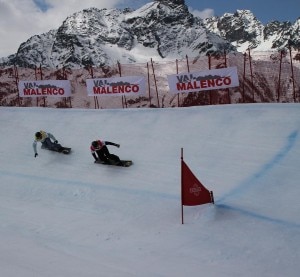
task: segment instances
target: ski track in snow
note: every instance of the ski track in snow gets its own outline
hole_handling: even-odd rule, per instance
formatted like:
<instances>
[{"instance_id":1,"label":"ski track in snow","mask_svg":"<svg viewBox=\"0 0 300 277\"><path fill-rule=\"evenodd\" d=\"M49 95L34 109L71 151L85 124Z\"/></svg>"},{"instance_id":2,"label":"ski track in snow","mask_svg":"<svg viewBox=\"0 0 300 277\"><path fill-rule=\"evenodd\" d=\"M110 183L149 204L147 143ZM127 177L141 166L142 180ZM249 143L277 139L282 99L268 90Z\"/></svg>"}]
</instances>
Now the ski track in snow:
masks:
<instances>
[{"instance_id":1,"label":"ski track in snow","mask_svg":"<svg viewBox=\"0 0 300 277\"><path fill-rule=\"evenodd\" d=\"M217 200L217 202L222 204L224 202L229 198L234 196L235 197L241 194L245 193L245 192L250 186L255 184L256 183L258 179L262 178L264 176L277 165L280 161L284 159L295 145L296 142L298 137L298 131L294 131L288 136L286 145L281 149L279 151L271 160L261 167L261 169L256 173L251 176L245 181L242 184L230 191L225 195Z\"/></svg>"},{"instance_id":2,"label":"ski track in snow","mask_svg":"<svg viewBox=\"0 0 300 277\"><path fill-rule=\"evenodd\" d=\"M102 185L98 183L97 184L93 183L71 180L59 179L42 176L36 176L27 174L11 172L7 171L0 170L0 176L6 176L18 178L22 180L26 179L31 180L40 181L44 183L46 182L52 184L57 184L73 186L77 186L99 190L113 191L117 191L119 193L134 195L147 198L152 197L166 199L174 200L178 200L181 198L177 195L173 195L165 193L160 193L152 191L140 189L128 189L121 186Z\"/></svg>"},{"instance_id":3,"label":"ski track in snow","mask_svg":"<svg viewBox=\"0 0 300 277\"><path fill-rule=\"evenodd\" d=\"M246 193L249 188L257 183L257 181L263 177L285 158L293 148L294 148L298 138L299 132L297 129L288 136L286 140L286 144L282 147L274 157L264 165L262 166L260 170L251 176L245 181L240 185L232 190L222 197L217 200L216 203L219 208L222 208L237 211L245 215L251 216L263 220L273 222L279 224L285 225L294 228L300 228L300 224L289 222L276 218L269 217L261 214L256 213L240 208L234 206L226 203L226 199L227 200L233 197L238 197L243 194Z\"/></svg>"},{"instance_id":4,"label":"ski track in snow","mask_svg":"<svg viewBox=\"0 0 300 277\"><path fill-rule=\"evenodd\" d=\"M295 222L290 222L276 218L269 217L261 214L256 213L236 207L224 204L217 204L216 206L219 208L235 211L236 211L244 215L254 217L261 220L270 222L278 224L283 225L290 228L300 228L300 224L294 223Z\"/></svg>"}]
</instances>

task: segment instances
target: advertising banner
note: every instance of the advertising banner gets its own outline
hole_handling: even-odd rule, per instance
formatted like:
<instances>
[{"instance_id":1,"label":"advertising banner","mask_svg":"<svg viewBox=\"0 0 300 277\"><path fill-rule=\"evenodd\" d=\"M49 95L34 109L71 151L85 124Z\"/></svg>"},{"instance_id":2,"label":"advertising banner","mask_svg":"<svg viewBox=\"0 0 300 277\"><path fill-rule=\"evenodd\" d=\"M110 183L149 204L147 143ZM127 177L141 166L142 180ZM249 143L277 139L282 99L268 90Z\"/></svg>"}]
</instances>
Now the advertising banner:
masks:
<instances>
[{"instance_id":1,"label":"advertising banner","mask_svg":"<svg viewBox=\"0 0 300 277\"><path fill-rule=\"evenodd\" d=\"M226 88L239 86L239 81L236 67L230 67L226 68L216 69L204 71L197 71L193 72L170 75L167 76L170 90L171 93L190 92L196 92L208 90L224 89Z\"/></svg>"},{"instance_id":2,"label":"advertising banner","mask_svg":"<svg viewBox=\"0 0 300 277\"><path fill-rule=\"evenodd\" d=\"M18 87L19 91L19 96L22 97L70 97L71 95L71 85L69 80L39 80L35 81L19 81Z\"/></svg>"},{"instance_id":3,"label":"advertising banner","mask_svg":"<svg viewBox=\"0 0 300 277\"><path fill-rule=\"evenodd\" d=\"M146 93L146 81L145 77L141 76L128 76L124 77L103 78L91 79L86 80L88 96L132 96L141 95Z\"/></svg>"}]
</instances>

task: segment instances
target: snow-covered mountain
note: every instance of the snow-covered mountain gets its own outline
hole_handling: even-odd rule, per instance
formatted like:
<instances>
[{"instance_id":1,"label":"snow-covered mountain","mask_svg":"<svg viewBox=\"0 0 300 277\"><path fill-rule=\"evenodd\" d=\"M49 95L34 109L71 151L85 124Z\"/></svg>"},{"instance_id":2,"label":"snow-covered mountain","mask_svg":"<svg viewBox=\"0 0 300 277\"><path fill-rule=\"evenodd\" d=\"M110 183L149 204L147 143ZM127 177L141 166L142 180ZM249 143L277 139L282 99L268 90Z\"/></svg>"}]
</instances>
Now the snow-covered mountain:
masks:
<instances>
[{"instance_id":1,"label":"snow-covered mountain","mask_svg":"<svg viewBox=\"0 0 300 277\"><path fill-rule=\"evenodd\" d=\"M207 29L220 36L236 47L239 52L243 52L248 48L260 51L267 50L282 49L289 46L299 49L300 47L300 17L293 25L291 22L287 22L272 21L265 26L255 17L251 11L247 10L238 10L233 14L227 13L220 17L210 17L203 22Z\"/></svg>"},{"instance_id":2,"label":"snow-covered mountain","mask_svg":"<svg viewBox=\"0 0 300 277\"><path fill-rule=\"evenodd\" d=\"M100 66L115 63L119 61L125 63L148 61L150 57L157 57L161 59L176 58L180 56L191 55L195 56L222 50L235 51L234 47L228 42L206 29L201 20L190 14L183 0L164 0L151 2L134 11L133 10L103 9L91 8L75 13L67 18L58 29L39 36L34 36L20 46L16 55L9 58L9 62L25 67L42 64L42 66L55 67L67 66L72 67L92 65Z\"/></svg>"},{"instance_id":3,"label":"snow-covered mountain","mask_svg":"<svg viewBox=\"0 0 300 277\"><path fill-rule=\"evenodd\" d=\"M260 50L264 49L279 48L289 45L300 47L300 38L299 33L300 19L293 24L286 22L272 22L264 27L249 10L238 11L234 14L225 14L221 17L212 17L205 20L195 17L189 12L184 0L158 0L149 3L136 10L101 9L91 8L78 12L66 18L60 27L56 30L52 30L45 34L33 36L21 44L16 54L0 59L0 64L5 65L15 64L19 66L28 67L39 65L52 68L65 66L73 68L92 65L97 66L116 64L117 60L122 63L146 62L153 56L157 60L164 60L182 58L186 56L196 57L218 52L233 52L238 51L242 52L249 47Z\"/></svg>"}]
</instances>

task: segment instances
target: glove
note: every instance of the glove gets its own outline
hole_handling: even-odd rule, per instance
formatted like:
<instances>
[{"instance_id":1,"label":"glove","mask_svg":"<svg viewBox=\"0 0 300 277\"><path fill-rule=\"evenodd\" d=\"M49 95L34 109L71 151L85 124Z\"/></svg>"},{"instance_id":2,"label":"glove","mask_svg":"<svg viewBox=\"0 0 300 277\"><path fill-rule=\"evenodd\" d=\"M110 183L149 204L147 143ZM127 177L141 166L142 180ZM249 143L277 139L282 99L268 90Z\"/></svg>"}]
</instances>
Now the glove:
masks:
<instances>
[{"instance_id":1,"label":"glove","mask_svg":"<svg viewBox=\"0 0 300 277\"><path fill-rule=\"evenodd\" d=\"M59 142L56 140L53 142L56 144Z\"/></svg>"},{"instance_id":2,"label":"glove","mask_svg":"<svg viewBox=\"0 0 300 277\"><path fill-rule=\"evenodd\" d=\"M34 157L36 158L38 155L38 153L35 153Z\"/></svg>"}]
</instances>

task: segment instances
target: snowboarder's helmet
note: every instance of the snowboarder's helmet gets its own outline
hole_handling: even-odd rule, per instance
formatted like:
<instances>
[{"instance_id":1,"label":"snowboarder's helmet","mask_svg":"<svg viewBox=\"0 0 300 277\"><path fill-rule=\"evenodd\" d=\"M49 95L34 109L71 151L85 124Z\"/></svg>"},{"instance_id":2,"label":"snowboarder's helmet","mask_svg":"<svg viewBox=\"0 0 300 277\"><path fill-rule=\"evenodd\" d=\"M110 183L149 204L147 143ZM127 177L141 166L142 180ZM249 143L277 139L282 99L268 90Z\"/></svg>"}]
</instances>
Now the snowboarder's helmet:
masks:
<instances>
[{"instance_id":1,"label":"snowboarder's helmet","mask_svg":"<svg viewBox=\"0 0 300 277\"><path fill-rule=\"evenodd\" d=\"M35 135L36 140L37 139L41 139L42 137L42 136L41 132L36 132Z\"/></svg>"},{"instance_id":2,"label":"snowboarder's helmet","mask_svg":"<svg viewBox=\"0 0 300 277\"><path fill-rule=\"evenodd\" d=\"M93 141L92 144L92 146L96 148L100 146L99 145L98 141Z\"/></svg>"}]
</instances>

